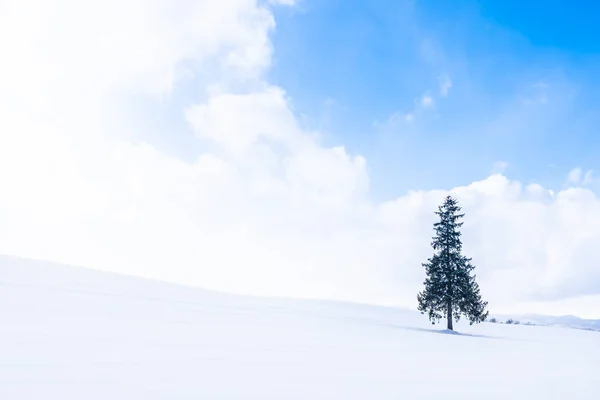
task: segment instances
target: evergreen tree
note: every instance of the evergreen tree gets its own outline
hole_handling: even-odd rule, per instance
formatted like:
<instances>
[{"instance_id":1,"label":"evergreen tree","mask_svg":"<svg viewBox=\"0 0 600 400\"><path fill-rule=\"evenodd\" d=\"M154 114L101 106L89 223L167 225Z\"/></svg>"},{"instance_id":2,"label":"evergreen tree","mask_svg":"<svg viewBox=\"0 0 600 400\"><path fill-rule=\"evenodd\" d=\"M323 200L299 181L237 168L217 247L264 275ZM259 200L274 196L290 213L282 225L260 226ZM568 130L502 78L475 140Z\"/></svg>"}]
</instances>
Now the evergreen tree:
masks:
<instances>
[{"instance_id":1,"label":"evergreen tree","mask_svg":"<svg viewBox=\"0 0 600 400\"><path fill-rule=\"evenodd\" d=\"M426 271L425 289L417 295L418 301L418 310L423 314L427 313L433 325L442 318L446 316L448 329L453 331L453 318L458 322L462 313L469 320L470 324L482 322L487 318L488 314L486 310L487 302L482 301L479 288L473 273L474 267L471 263L471 259L461 255L462 245L459 228L464 224L458 221L465 216L459 213L461 210L456 199L448 195L444 202L435 213L440 219L434 225L435 235L431 244L434 250L434 254L427 262L422 264Z\"/></svg>"}]
</instances>

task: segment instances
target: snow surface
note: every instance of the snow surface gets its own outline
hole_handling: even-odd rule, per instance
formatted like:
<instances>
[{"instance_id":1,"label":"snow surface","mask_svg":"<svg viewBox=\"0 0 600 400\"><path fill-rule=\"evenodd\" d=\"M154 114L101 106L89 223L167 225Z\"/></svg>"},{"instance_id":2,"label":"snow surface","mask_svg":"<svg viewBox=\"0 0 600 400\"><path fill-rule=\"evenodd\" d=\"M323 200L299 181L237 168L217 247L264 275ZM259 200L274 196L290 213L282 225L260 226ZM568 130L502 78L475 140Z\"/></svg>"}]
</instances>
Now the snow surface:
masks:
<instances>
[{"instance_id":1,"label":"snow surface","mask_svg":"<svg viewBox=\"0 0 600 400\"><path fill-rule=\"evenodd\" d=\"M458 323L459 334L443 331L443 325L433 326L419 313L389 308L335 302L255 298L224 294L86 270L0 256L0 399L113 399L404 399L596 399L600 380L600 333L552 327L503 325L486 323L474 326Z\"/></svg>"}]
</instances>

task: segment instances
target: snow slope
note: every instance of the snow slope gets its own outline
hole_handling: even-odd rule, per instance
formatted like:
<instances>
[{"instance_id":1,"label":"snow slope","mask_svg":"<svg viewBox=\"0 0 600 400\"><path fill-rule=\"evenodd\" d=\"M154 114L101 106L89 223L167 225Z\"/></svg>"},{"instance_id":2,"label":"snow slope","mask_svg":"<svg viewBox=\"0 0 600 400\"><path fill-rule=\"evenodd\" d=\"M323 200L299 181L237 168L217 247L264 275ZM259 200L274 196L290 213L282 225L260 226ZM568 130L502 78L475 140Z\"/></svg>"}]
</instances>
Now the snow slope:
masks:
<instances>
[{"instance_id":1,"label":"snow slope","mask_svg":"<svg viewBox=\"0 0 600 400\"><path fill-rule=\"evenodd\" d=\"M446 334L439 325L433 328L420 314L395 309L346 303L254 298L222 294L98 272L0 256L0 399L113 399L403 399L596 399L600 377L600 332L548 327L483 324L474 327L458 323L461 334Z\"/></svg>"}]
</instances>

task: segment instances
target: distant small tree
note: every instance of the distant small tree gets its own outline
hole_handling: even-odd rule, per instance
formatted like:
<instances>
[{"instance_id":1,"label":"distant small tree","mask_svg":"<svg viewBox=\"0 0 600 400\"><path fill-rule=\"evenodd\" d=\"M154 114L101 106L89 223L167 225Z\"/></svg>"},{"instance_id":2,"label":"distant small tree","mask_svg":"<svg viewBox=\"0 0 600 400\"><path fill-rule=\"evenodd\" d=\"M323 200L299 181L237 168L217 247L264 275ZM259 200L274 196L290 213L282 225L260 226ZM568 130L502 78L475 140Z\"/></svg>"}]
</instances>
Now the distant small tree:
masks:
<instances>
[{"instance_id":1,"label":"distant small tree","mask_svg":"<svg viewBox=\"0 0 600 400\"><path fill-rule=\"evenodd\" d=\"M426 271L425 289L417 294L418 310L423 314L427 313L433 325L445 316L447 320L447 330L453 330L453 319L459 322L461 314L466 316L470 324L484 322L488 315L486 310L487 302L482 301L479 288L473 273L474 267L471 263L471 258L464 257L461 253L462 249L461 234L459 230L463 223L458 221L465 216L459 213L461 210L456 199L448 196L435 214L439 216L439 221L434 224L435 235L431 244L434 250L434 254L427 262L422 264Z\"/></svg>"},{"instance_id":2,"label":"distant small tree","mask_svg":"<svg viewBox=\"0 0 600 400\"><path fill-rule=\"evenodd\" d=\"M497 319L496 318L492 318L488 320L490 321L488 322L493 323L497 323Z\"/></svg>"}]
</instances>

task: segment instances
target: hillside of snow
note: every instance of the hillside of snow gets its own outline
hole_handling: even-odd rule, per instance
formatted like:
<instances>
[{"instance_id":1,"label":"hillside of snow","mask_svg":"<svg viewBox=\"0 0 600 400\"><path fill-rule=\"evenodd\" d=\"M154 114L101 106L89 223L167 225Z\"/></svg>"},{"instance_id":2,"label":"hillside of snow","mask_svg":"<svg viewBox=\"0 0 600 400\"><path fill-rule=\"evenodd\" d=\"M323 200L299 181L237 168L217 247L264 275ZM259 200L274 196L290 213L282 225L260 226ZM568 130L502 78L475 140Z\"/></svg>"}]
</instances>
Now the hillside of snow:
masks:
<instances>
[{"instance_id":1,"label":"hillside of snow","mask_svg":"<svg viewBox=\"0 0 600 400\"><path fill-rule=\"evenodd\" d=\"M441 325L432 326L425 317L411 311L338 302L254 298L223 294L75 268L0 256L0 399L90 399L376 399L597 399L600 365L600 332L548 327L483 323L472 327L462 322L457 325L458 334L447 334Z\"/></svg>"}]
</instances>

